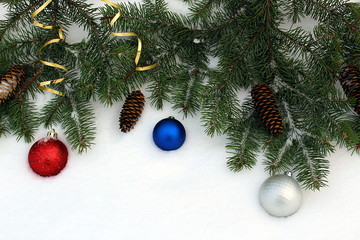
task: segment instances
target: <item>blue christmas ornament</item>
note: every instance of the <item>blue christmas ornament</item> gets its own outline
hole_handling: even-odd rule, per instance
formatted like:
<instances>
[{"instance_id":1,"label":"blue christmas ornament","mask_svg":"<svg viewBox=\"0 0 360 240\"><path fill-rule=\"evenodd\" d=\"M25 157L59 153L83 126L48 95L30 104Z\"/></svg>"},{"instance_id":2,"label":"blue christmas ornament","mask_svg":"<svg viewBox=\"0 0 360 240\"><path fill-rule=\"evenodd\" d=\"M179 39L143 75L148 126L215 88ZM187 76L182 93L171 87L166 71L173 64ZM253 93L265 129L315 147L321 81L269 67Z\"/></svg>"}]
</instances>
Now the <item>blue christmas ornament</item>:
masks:
<instances>
[{"instance_id":1,"label":"blue christmas ornament","mask_svg":"<svg viewBox=\"0 0 360 240\"><path fill-rule=\"evenodd\" d=\"M177 149L181 147L185 141L186 135L185 129L181 122L172 117L169 117L158 122L155 126L153 130L153 139L156 145L161 149L167 151L169 151Z\"/></svg>"}]
</instances>

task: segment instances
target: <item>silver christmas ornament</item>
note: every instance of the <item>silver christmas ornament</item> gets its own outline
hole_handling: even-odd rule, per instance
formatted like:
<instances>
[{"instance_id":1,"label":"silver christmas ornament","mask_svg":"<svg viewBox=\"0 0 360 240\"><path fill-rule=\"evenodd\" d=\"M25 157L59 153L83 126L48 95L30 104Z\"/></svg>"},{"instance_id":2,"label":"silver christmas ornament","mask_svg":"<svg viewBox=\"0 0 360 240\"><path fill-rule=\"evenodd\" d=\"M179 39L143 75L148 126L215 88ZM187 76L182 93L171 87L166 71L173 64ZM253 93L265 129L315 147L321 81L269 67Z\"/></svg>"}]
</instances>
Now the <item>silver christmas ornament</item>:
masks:
<instances>
[{"instance_id":1,"label":"silver christmas ornament","mask_svg":"<svg viewBox=\"0 0 360 240\"><path fill-rule=\"evenodd\" d=\"M280 174L269 177L262 185L260 188L259 195L260 204L264 209L267 212L271 215L277 217L285 217L289 216L293 214L300 208L302 201L302 190L299 184L292 176L291 172L287 172L284 174Z\"/></svg>"}]
</instances>

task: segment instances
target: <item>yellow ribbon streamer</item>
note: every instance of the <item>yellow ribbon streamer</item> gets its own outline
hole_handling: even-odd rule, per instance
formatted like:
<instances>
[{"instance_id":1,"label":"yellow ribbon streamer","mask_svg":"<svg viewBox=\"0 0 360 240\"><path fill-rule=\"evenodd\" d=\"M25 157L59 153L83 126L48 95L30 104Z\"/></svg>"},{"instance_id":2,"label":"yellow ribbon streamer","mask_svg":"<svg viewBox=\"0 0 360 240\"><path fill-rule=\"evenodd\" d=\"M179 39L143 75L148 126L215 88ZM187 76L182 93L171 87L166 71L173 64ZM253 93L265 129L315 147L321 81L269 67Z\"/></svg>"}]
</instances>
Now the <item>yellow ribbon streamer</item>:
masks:
<instances>
[{"instance_id":1,"label":"yellow ribbon streamer","mask_svg":"<svg viewBox=\"0 0 360 240\"><path fill-rule=\"evenodd\" d=\"M141 38L139 38L137 34L133 32L125 32L119 33L115 32L111 32L111 35L121 37L133 36L137 37L138 43L138 47L136 56L134 62L136 67L136 71L144 71L152 69L156 67L157 65L158 64L153 64L148 66L142 67L138 67L138 64L141 56L142 48L142 42ZM113 17L109 24L110 26L110 28L112 28L116 21L120 18L121 14L121 6L115 3L108 0L101 0L104 2L118 9L119 9L118 13Z\"/></svg>"},{"instance_id":2,"label":"yellow ribbon streamer","mask_svg":"<svg viewBox=\"0 0 360 240\"><path fill-rule=\"evenodd\" d=\"M59 38L50 40L45 43L38 51L39 57L41 54L41 50L42 52L43 48L53 43L57 43L61 42L65 40L65 38L63 35L63 30L61 26L56 27L54 26L45 25L36 21L35 18L38 14L44 10L52 1L53 0L47 0L44 4L37 9L31 16L31 22L36 26L45 29L57 29L58 31ZM45 81L38 84L38 88L42 90L50 92L57 95L64 96L64 93L61 92L50 88L45 86L50 85L51 85L63 82L66 78L59 78L61 79L57 79L49 81ZM47 66L58 68L64 70L65 72L69 72L67 68L59 64L48 62L49 61L40 60L41 63Z\"/></svg>"}]
</instances>

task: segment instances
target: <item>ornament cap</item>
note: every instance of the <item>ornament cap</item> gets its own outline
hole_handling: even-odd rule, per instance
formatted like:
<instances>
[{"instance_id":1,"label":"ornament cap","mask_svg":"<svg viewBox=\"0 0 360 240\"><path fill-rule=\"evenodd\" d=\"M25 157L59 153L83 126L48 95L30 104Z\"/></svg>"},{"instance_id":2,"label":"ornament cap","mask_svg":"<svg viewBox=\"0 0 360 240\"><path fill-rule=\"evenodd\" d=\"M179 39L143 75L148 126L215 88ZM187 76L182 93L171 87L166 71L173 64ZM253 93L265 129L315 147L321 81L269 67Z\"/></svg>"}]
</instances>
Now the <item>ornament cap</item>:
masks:
<instances>
[{"instance_id":1,"label":"ornament cap","mask_svg":"<svg viewBox=\"0 0 360 240\"><path fill-rule=\"evenodd\" d=\"M49 136L53 138L57 139L58 135L54 129L51 129L47 134L47 136Z\"/></svg>"},{"instance_id":2,"label":"ornament cap","mask_svg":"<svg viewBox=\"0 0 360 240\"><path fill-rule=\"evenodd\" d=\"M168 119L175 119L175 117L171 116L169 116Z\"/></svg>"},{"instance_id":3,"label":"ornament cap","mask_svg":"<svg viewBox=\"0 0 360 240\"><path fill-rule=\"evenodd\" d=\"M293 177L293 173L290 171L286 171L284 174L289 177Z\"/></svg>"}]
</instances>

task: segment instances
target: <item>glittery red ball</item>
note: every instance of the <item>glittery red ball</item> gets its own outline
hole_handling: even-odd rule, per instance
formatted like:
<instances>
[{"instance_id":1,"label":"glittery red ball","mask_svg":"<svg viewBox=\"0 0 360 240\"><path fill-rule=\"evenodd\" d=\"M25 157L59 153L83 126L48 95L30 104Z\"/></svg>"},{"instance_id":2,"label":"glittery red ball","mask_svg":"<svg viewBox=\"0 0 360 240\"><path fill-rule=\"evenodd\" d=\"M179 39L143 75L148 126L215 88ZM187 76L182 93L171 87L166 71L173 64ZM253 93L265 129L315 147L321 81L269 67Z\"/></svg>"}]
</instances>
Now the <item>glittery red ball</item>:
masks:
<instances>
[{"instance_id":1,"label":"glittery red ball","mask_svg":"<svg viewBox=\"0 0 360 240\"><path fill-rule=\"evenodd\" d=\"M59 174L60 172L65 166L67 162L68 155L68 151L65 145L60 141L54 138L50 137L46 137L41 139L33 144L29 152L28 157L29 164L33 171L40 175L45 177L52 176Z\"/></svg>"}]
</instances>

